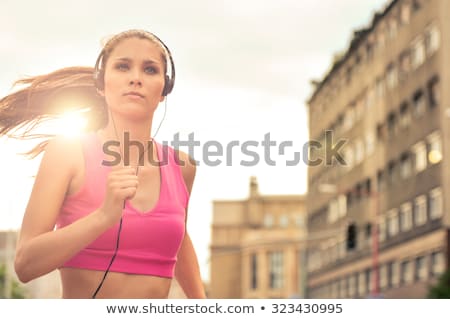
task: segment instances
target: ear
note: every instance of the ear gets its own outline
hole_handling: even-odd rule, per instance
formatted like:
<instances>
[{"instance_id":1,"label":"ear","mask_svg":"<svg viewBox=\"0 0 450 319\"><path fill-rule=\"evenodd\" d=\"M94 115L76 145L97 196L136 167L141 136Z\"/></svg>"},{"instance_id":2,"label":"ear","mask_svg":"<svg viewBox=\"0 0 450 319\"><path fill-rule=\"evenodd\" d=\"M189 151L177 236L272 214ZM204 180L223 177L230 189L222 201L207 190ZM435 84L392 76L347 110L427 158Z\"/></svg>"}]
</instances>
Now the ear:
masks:
<instances>
[{"instance_id":1,"label":"ear","mask_svg":"<svg viewBox=\"0 0 450 319\"><path fill-rule=\"evenodd\" d=\"M161 102L163 102L166 96L162 95L161 94L160 101Z\"/></svg>"}]
</instances>

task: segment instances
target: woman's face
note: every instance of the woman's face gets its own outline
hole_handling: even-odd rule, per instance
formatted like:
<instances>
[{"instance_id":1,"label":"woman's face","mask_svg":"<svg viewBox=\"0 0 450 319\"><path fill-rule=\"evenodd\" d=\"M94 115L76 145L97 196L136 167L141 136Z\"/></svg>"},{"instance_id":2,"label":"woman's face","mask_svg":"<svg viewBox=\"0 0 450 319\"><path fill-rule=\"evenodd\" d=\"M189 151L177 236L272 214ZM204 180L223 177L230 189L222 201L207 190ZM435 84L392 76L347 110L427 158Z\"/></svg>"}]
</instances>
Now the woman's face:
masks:
<instances>
[{"instance_id":1,"label":"woman's face","mask_svg":"<svg viewBox=\"0 0 450 319\"><path fill-rule=\"evenodd\" d=\"M113 111L134 119L139 119L148 118L155 110L157 106L164 98L162 94L165 79L164 64L160 47L156 44L147 39L133 38L128 38L119 42L110 54L105 67L104 84L104 93L107 104Z\"/></svg>"}]
</instances>

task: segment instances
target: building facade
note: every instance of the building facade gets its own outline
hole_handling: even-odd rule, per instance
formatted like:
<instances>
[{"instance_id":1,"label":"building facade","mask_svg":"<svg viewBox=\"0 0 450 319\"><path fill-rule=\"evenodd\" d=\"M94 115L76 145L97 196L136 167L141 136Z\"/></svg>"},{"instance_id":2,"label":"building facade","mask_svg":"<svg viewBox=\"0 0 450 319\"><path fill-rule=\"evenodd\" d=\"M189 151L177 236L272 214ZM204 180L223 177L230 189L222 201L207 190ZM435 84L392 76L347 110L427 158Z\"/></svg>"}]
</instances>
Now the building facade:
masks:
<instances>
[{"instance_id":1,"label":"building facade","mask_svg":"<svg viewBox=\"0 0 450 319\"><path fill-rule=\"evenodd\" d=\"M356 31L347 51L333 64L323 80L315 83L314 91L309 101L309 123L311 139L321 143L310 148L311 164L323 159L320 165L308 165L308 189L307 204L309 233L323 236L308 243L308 298L366 298L375 295L387 298L422 298L426 296L428 288L449 265L450 195L450 155L450 70L450 0L393 0L380 12L375 14L369 27ZM339 156L329 156L334 146Z\"/></svg>"},{"instance_id":2,"label":"building facade","mask_svg":"<svg viewBox=\"0 0 450 319\"><path fill-rule=\"evenodd\" d=\"M292 298L305 296L305 260L304 256L305 250L304 239L306 235L305 208L305 197L301 195L259 195L257 179L253 177L250 182L250 195L248 199L243 200L213 201L213 216L210 252L210 277L209 298Z\"/></svg>"}]
</instances>

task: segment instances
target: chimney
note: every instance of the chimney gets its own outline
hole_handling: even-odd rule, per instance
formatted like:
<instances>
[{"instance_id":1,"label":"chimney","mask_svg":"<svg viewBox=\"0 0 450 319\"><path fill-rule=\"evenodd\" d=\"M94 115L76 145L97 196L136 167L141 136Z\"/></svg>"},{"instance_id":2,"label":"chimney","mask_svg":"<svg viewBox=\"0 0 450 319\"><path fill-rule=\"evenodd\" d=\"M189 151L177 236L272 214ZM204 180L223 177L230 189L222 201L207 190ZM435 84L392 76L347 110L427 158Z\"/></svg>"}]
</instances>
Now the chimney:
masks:
<instances>
[{"instance_id":1,"label":"chimney","mask_svg":"<svg viewBox=\"0 0 450 319\"><path fill-rule=\"evenodd\" d=\"M251 176L250 181L250 198L257 197L259 196L259 191L258 184L256 176Z\"/></svg>"}]
</instances>

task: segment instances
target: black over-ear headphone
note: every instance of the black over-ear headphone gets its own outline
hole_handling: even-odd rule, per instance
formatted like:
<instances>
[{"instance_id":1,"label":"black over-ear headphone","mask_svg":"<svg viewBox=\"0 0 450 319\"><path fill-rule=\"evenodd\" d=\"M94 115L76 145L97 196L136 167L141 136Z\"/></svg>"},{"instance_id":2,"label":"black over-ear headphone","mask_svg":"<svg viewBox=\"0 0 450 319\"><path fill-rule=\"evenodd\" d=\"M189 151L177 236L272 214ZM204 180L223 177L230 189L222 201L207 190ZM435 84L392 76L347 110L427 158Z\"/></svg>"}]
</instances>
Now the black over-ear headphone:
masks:
<instances>
[{"instance_id":1,"label":"black over-ear headphone","mask_svg":"<svg viewBox=\"0 0 450 319\"><path fill-rule=\"evenodd\" d=\"M167 96L173 89L175 81L175 68L173 58L169 49L163 41L158 37L152 33L147 31L143 31L157 40L164 48L166 52L166 64L169 60L171 72L170 78L166 70L164 87L162 92L162 96ZM100 53L96 61L94 69L94 79L95 85L98 90L104 90L104 76L105 70L101 66L105 52L104 48Z\"/></svg>"}]
</instances>

